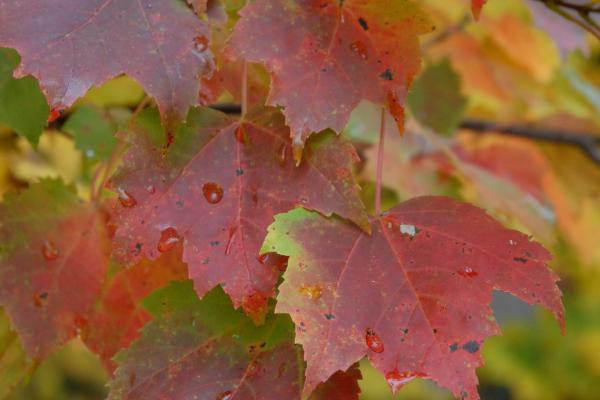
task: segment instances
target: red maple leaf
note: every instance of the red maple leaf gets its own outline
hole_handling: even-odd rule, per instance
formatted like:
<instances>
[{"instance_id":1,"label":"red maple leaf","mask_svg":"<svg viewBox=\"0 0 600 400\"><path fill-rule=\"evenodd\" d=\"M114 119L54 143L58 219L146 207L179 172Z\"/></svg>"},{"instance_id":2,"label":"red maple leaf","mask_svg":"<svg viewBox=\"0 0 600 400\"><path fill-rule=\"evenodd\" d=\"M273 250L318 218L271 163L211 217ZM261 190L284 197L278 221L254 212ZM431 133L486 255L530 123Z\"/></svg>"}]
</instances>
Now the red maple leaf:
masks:
<instances>
[{"instance_id":1,"label":"red maple leaf","mask_svg":"<svg viewBox=\"0 0 600 400\"><path fill-rule=\"evenodd\" d=\"M282 266L276 257L259 257L258 251L273 215L300 205L329 215L335 213L351 220L367 229L369 225L352 176L352 167L358 156L350 144L328 132L315 138L300 167L296 167L291 159L291 143L282 116L275 109L260 109L241 123L219 112L208 109L194 109L188 117L188 124L178 132L168 154L163 158L160 143L151 141L164 135L149 128L130 136L133 143L121 169L109 185L119 194L122 206L118 211L116 241L120 258L126 260L137 259L143 254L153 259L179 241L184 240L184 260L200 297L220 283L231 297L236 307L242 306L259 321L265 314L267 297L272 296Z\"/></svg>"},{"instance_id":2,"label":"red maple leaf","mask_svg":"<svg viewBox=\"0 0 600 400\"><path fill-rule=\"evenodd\" d=\"M5 308L22 340L28 355L35 359L43 359L59 346L77 335L82 320L91 310L100 293L108 262L110 251L102 217L93 207L80 202L75 193L56 180L44 180L19 194L7 194L0 209L0 240L2 244L0 251L0 303Z\"/></svg>"},{"instance_id":3,"label":"red maple leaf","mask_svg":"<svg viewBox=\"0 0 600 400\"><path fill-rule=\"evenodd\" d=\"M187 278L187 267L181 261L182 248L179 244L173 251L162 255L154 261L143 259L131 268L122 269L113 276L105 281L103 290L92 311L89 315L78 319L81 338L94 353L98 354L108 370L112 372L116 366L112 358L120 350L129 346L131 342L139 336L139 330L151 319L151 315L140 305L141 300L157 289L162 287L175 280L183 280Z\"/></svg>"},{"instance_id":4,"label":"red maple leaf","mask_svg":"<svg viewBox=\"0 0 600 400\"><path fill-rule=\"evenodd\" d=\"M271 316L265 325L257 328L243 313L233 310L231 303L220 289L214 290L199 301L189 281L170 286L150 296L145 303L154 317L153 321L144 327L141 337L117 356L120 365L111 387L110 399L188 399L197 395L204 399L229 400L233 399L290 400L300 400L304 367L301 347L293 343L293 325L287 316ZM357 381L362 377L355 363L347 372L338 372L328 381L319 386L309 400L356 400L360 391Z\"/></svg>"},{"instance_id":5,"label":"red maple leaf","mask_svg":"<svg viewBox=\"0 0 600 400\"><path fill-rule=\"evenodd\" d=\"M304 393L308 394L336 371L345 369L366 355L374 366L383 372L394 391L415 377L430 378L463 399L478 399L476 368L482 364L480 349L485 338L500 333L489 306L493 289L510 292L529 303L542 305L553 311L557 319L564 325L560 291L555 284L558 278L546 265L551 256L543 247L520 233L506 229L478 208L443 197L421 197L405 202L372 221L372 236L348 224L301 209L277 216L262 249L289 256L289 265L280 289L276 311L290 314L296 325L296 340L303 345L308 366Z\"/></svg>"},{"instance_id":6,"label":"red maple leaf","mask_svg":"<svg viewBox=\"0 0 600 400\"><path fill-rule=\"evenodd\" d=\"M77 336L81 338L91 350L98 354L110 372L115 368L112 358L117 351L129 345L138 335L138 330L150 319L150 315L138 303L150 293L174 280L184 280L187 276L186 266L181 261L181 246L153 261L143 259L131 268L108 275L110 244L106 213L92 204L80 202L73 190L56 180L44 180L21 193L7 195L0 210L0 239L4 245L0 249L0 304L5 307L23 343L28 355L35 359L42 359L67 341Z\"/></svg>"},{"instance_id":7,"label":"red maple leaf","mask_svg":"<svg viewBox=\"0 0 600 400\"><path fill-rule=\"evenodd\" d=\"M257 0L244 8L228 44L228 52L247 61L265 63L273 76L269 104L284 106L287 124L291 127L297 159L308 135L326 128L341 132L354 108L363 98L386 105L399 124L403 124L403 108L407 92L413 77L420 69L420 49L418 36L431 31L433 24L417 3L409 0L377 0L366 2L359 0L296 0L289 2Z\"/></svg>"},{"instance_id":8,"label":"red maple leaf","mask_svg":"<svg viewBox=\"0 0 600 400\"><path fill-rule=\"evenodd\" d=\"M2 46L15 48L21 54L22 62L15 75L20 76L31 74L37 78L53 109L61 110L70 106L90 88L124 72L138 81L157 102L164 121L168 126L184 117L190 105L196 104L199 87L198 77L212 72L212 56L207 48L209 32L209 27L188 8L181 6L180 1L172 0L142 0L130 1L96 0L91 1L63 0L30 3L8 0L0 0L0 42Z\"/></svg>"}]
</instances>

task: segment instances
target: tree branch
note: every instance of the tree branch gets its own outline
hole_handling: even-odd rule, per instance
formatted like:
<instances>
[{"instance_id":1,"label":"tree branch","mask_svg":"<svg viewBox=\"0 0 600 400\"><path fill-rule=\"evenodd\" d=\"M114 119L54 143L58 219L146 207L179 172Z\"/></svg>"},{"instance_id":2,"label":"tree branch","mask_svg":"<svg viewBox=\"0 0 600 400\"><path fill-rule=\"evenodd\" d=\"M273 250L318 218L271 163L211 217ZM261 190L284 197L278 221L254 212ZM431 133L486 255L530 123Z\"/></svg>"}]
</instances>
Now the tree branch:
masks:
<instances>
[{"instance_id":1,"label":"tree branch","mask_svg":"<svg viewBox=\"0 0 600 400\"><path fill-rule=\"evenodd\" d=\"M544 4L548 9L592 34L596 39L600 40L600 30L597 24L590 16L591 13L600 13L600 8L589 6L570 3L565 1L551 0L533 0ZM566 10L574 11L578 14L579 18L571 13Z\"/></svg>"},{"instance_id":2,"label":"tree branch","mask_svg":"<svg viewBox=\"0 0 600 400\"><path fill-rule=\"evenodd\" d=\"M568 131L517 125L508 125L487 121L471 119L466 119L460 124L460 128L482 133L491 132L495 132L513 136L517 136L532 139L570 145L579 147L590 159L599 164L600 164L600 136L594 135L589 133Z\"/></svg>"},{"instance_id":3,"label":"tree branch","mask_svg":"<svg viewBox=\"0 0 600 400\"><path fill-rule=\"evenodd\" d=\"M509 135L579 147L590 159L600 165L600 135L586 132L578 132L546 128L540 128L524 125L512 125L499 123L491 121L472 119L466 119L460 124L460 128L469 130L479 133L489 133L494 132ZM241 110L240 104L227 103L210 105L209 107L230 114L239 114Z\"/></svg>"},{"instance_id":4,"label":"tree branch","mask_svg":"<svg viewBox=\"0 0 600 400\"><path fill-rule=\"evenodd\" d=\"M600 6L595 8L592 4L587 4L589 5L572 3L568 1L554 0L533 0L539 2L547 4L545 5L553 4L558 6L576 11L580 13L590 14L591 13L600 13Z\"/></svg>"}]
</instances>

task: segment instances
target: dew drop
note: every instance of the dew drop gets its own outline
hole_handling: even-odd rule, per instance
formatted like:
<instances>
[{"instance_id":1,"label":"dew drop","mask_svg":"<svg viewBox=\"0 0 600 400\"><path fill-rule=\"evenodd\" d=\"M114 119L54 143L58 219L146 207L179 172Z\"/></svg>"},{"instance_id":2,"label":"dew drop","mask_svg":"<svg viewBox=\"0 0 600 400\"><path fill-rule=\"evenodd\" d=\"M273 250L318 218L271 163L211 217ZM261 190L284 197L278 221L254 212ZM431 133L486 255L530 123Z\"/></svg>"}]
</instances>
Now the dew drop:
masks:
<instances>
[{"instance_id":1,"label":"dew drop","mask_svg":"<svg viewBox=\"0 0 600 400\"><path fill-rule=\"evenodd\" d=\"M301 285L299 289L299 292L303 295L307 297L312 300L317 300L321 297L322 293L322 289L320 285Z\"/></svg>"},{"instance_id":2,"label":"dew drop","mask_svg":"<svg viewBox=\"0 0 600 400\"><path fill-rule=\"evenodd\" d=\"M376 353L382 353L384 350L384 346L383 342L379 336L373 331L371 329L367 329L365 340L366 338L366 343L370 350Z\"/></svg>"},{"instance_id":3,"label":"dew drop","mask_svg":"<svg viewBox=\"0 0 600 400\"><path fill-rule=\"evenodd\" d=\"M119 200L122 206L127 208L131 208L137 205L137 202L133 196L123 189L118 187L117 191Z\"/></svg>"},{"instance_id":4,"label":"dew drop","mask_svg":"<svg viewBox=\"0 0 600 400\"><path fill-rule=\"evenodd\" d=\"M247 134L245 130L242 125L238 125L234 132L235 136L237 142L244 144L248 144L249 143L249 139Z\"/></svg>"},{"instance_id":5,"label":"dew drop","mask_svg":"<svg viewBox=\"0 0 600 400\"><path fill-rule=\"evenodd\" d=\"M266 253L257 257L257 260L262 264L266 266L275 266L279 271L283 272L287 269L288 261L288 257L279 255L275 253Z\"/></svg>"},{"instance_id":6,"label":"dew drop","mask_svg":"<svg viewBox=\"0 0 600 400\"><path fill-rule=\"evenodd\" d=\"M470 267L468 265L461 270L457 271L460 276L472 278L478 276L478 272L477 272Z\"/></svg>"},{"instance_id":7,"label":"dew drop","mask_svg":"<svg viewBox=\"0 0 600 400\"><path fill-rule=\"evenodd\" d=\"M55 121L61 117L63 115L64 111L63 109L56 107L52 109L49 114L47 120L48 123L51 123Z\"/></svg>"},{"instance_id":8,"label":"dew drop","mask_svg":"<svg viewBox=\"0 0 600 400\"><path fill-rule=\"evenodd\" d=\"M368 57L368 53L366 45L361 41L356 41L352 43L351 42L350 49L365 61Z\"/></svg>"},{"instance_id":9,"label":"dew drop","mask_svg":"<svg viewBox=\"0 0 600 400\"><path fill-rule=\"evenodd\" d=\"M212 182L208 182L203 185L202 191L205 198L207 202L211 204L215 204L219 203L222 199L223 195L223 190L219 184Z\"/></svg>"},{"instance_id":10,"label":"dew drop","mask_svg":"<svg viewBox=\"0 0 600 400\"><path fill-rule=\"evenodd\" d=\"M81 315L76 315L73 322L75 330L75 335L83 340L86 340L88 336L89 332L89 323L87 318Z\"/></svg>"},{"instance_id":11,"label":"dew drop","mask_svg":"<svg viewBox=\"0 0 600 400\"><path fill-rule=\"evenodd\" d=\"M154 194L155 192L155 187L153 185L150 185L146 186L146 191L150 194Z\"/></svg>"},{"instance_id":12,"label":"dew drop","mask_svg":"<svg viewBox=\"0 0 600 400\"><path fill-rule=\"evenodd\" d=\"M58 258L59 254L60 254L59 251L53 243L53 242L49 240L45 240L42 247L42 254L45 260L48 261L52 261Z\"/></svg>"},{"instance_id":13,"label":"dew drop","mask_svg":"<svg viewBox=\"0 0 600 400\"><path fill-rule=\"evenodd\" d=\"M193 39L194 44L194 49L199 52L204 52L208 47L208 38L204 36L198 36Z\"/></svg>"},{"instance_id":14,"label":"dew drop","mask_svg":"<svg viewBox=\"0 0 600 400\"><path fill-rule=\"evenodd\" d=\"M135 383L137 379L137 376L135 372L131 372L131 374L129 376L129 380L130 386L133 386Z\"/></svg>"},{"instance_id":15,"label":"dew drop","mask_svg":"<svg viewBox=\"0 0 600 400\"><path fill-rule=\"evenodd\" d=\"M229 255L231 251L231 249L236 237L238 228L235 226L233 227L231 227L230 226L228 239L225 250L225 255Z\"/></svg>"},{"instance_id":16,"label":"dew drop","mask_svg":"<svg viewBox=\"0 0 600 400\"><path fill-rule=\"evenodd\" d=\"M169 227L162 231L160 239L157 248L159 252L163 253L168 252L174 248L175 246L181 239L176 229Z\"/></svg>"},{"instance_id":17,"label":"dew drop","mask_svg":"<svg viewBox=\"0 0 600 400\"><path fill-rule=\"evenodd\" d=\"M280 167L285 167L287 159L288 147L287 143L283 143L279 148L277 154L277 160Z\"/></svg>"},{"instance_id":18,"label":"dew drop","mask_svg":"<svg viewBox=\"0 0 600 400\"><path fill-rule=\"evenodd\" d=\"M44 291L38 291L34 293L33 298L34 305L39 308L43 307L48 297L48 293Z\"/></svg>"},{"instance_id":19,"label":"dew drop","mask_svg":"<svg viewBox=\"0 0 600 400\"><path fill-rule=\"evenodd\" d=\"M396 370L386 373L385 378L394 395L405 385L409 382L418 377L426 377L427 375L423 373L417 372L403 372L401 373Z\"/></svg>"},{"instance_id":20,"label":"dew drop","mask_svg":"<svg viewBox=\"0 0 600 400\"><path fill-rule=\"evenodd\" d=\"M511 239L508 241L511 246L515 246L517 243L517 242Z\"/></svg>"},{"instance_id":21,"label":"dew drop","mask_svg":"<svg viewBox=\"0 0 600 400\"><path fill-rule=\"evenodd\" d=\"M231 391L226 391L217 395L217 396L215 400L231 400L233 397L233 392Z\"/></svg>"}]
</instances>

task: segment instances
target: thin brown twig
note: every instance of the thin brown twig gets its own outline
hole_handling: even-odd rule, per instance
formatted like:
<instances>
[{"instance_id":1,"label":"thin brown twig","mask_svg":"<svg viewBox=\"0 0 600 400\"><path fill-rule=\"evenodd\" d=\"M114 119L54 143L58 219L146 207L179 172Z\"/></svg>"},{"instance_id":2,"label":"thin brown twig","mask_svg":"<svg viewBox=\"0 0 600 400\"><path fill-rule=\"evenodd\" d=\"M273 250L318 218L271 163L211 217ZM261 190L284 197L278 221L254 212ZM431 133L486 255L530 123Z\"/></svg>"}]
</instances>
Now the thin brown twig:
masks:
<instances>
[{"instance_id":1,"label":"thin brown twig","mask_svg":"<svg viewBox=\"0 0 600 400\"><path fill-rule=\"evenodd\" d=\"M467 24L471 19L469 16L465 16L456 23L449 26L437 34L426 41L423 42L421 46L422 50L424 51L444 41L455 33L462 31Z\"/></svg>"},{"instance_id":2,"label":"thin brown twig","mask_svg":"<svg viewBox=\"0 0 600 400\"><path fill-rule=\"evenodd\" d=\"M528 126L509 125L488 121L470 119L466 119L461 123L460 128L472 130L471 131L483 133L492 132L515 136L524 137L532 139L572 145L578 147L592 160L600 165L600 136L582 132L565 131L545 128L540 128Z\"/></svg>"},{"instance_id":3,"label":"thin brown twig","mask_svg":"<svg viewBox=\"0 0 600 400\"><path fill-rule=\"evenodd\" d=\"M561 7L570 9L579 12L588 13L586 14L595 13L600 13L600 7L595 7L591 5L577 4L566 1L560 0L535 0L533 1L541 2L547 4L551 3Z\"/></svg>"},{"instance_id":4,"label":"thin brown twig","mask_svg":"<svg viewBox=\"0 0 600 400\"><path fill-rule=\"evenodd\" d=\"M241 108L240 117L243 121L247 112L248 104L248 66L246 61L244 59L243 64L242 74L241 101Z\"/></svg>"},{"instance_id":5,"label":"thin brown twig","mask_svg":"<svg viewBox=\"0 0 600 400\"><path fill-rule=\"evenodd\" d=\"M542 3L550 10L587 31L599 40L600 40L600 29L597 29L597 24L589 16L590 13L598 11L594 8L590 8L582 5L579 10L572 7L574 4L552 0L534 0ZM580 16L583 20L579 19L575 16L562 9L567 8L577 11ZM571 7L567 7L566 4L572 5ZM591 20L594 23L590 23ZM582 11L584 9L587 11Z\"/></svg>"},{"instance_id":6,"label":"thin brown twig","mask_svg":"<svg viewBox=\"0 0 600 400\"><path fill-rule=\"evenodd\" d=\"M386 112L385 107L381 107L381 116L378 148L376 177L375 200L375 214L377 217L381 215L381 196L382 176L383 172L384 150L385 126L385 122Z\"/></svg>"}]
</instances>

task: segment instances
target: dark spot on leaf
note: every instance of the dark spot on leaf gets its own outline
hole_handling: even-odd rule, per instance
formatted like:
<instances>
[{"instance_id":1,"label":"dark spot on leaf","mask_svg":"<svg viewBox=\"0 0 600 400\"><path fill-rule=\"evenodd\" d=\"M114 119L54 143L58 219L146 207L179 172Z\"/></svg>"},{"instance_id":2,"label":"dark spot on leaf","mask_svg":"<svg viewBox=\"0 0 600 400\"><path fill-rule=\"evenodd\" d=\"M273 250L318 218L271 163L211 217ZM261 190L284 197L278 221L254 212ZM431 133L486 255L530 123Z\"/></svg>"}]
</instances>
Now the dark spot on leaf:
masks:
<instances>
[{"instance_id":1,"label":"dark spot on leaf","mask_svg":"<svg viewBox=\"0 0 600 400\"><path fill-rule=\"evenodd\" d=\"M393 80L393 75L390 69L386 69L383 73L380 74L380 78L381 78L385 80L389 81Z\"/></svg>"},{"instance_id":2,"label":"dark spot on leaf","mask_svg":"<svg viewBox=\"0 0 600 400\"><path fill-rule=\"evenodd\" d=\"M359 17L358 21L360 25L364 30L368 30L369 28L367 23L365 19L361 17Z\"/></svg>"},{"instance_id":3,"label":"dark spot on leaf","mask_svg":"<svg viewBox=\"0 0 600 400\"><path fill-rule=\"evenodd\" d=\"M207 257L202 260L202 264L206 265L210 263L210 259L211 258Z\"/></svg>"},{"instance_id":4,"label":"dark spot on leaf","mask_svg":"<svg viewBox=\"0 0 600 400\"><path fill-rule=\"evenodd\" d=\"M177 206L179 207L183 207L184 203L182 200L178 200L176 203Z\"/></svg>"},{"instance_id":5,"label":"dark spot on leaf","mask_svg":"<svg viewBox=\"0 0 600 400\"><path fill-rule=\"evenodd\" d=\"M458 345L459 344L455 343L449 346L449 350L452 352L454 352L458 350Z\"/></svg>"},{"instance_id":6,"label":"dark spot on leaf","mask_svg":"<svg viewBox=\"0 0 600 400\"><path fill-rule=\"evenodd\" d=\"M327 320L331 320L335 318L335 316L334 315L330 313L326 313L325 316L325 317Z\"/></svg>"},{"instance_id":7,"label":"dark spot on leaf","mask_svg":"<svg viewBox=\"0 0 600 400\"><path fill-rule=\"evenodd\" d=\"M478 350L479 352L480 347L478 342L472 340L463 345L462 349L472 354L477 352Z\"/></svg>"},{"instance_id":8,"label":"dark spot on leaf","mask_svg":"<svg viewBox=\"0 0 600 400\"><path fill-rule=\"evenodd\" d=\"M218 246L220 243L220 241L216 240L215 241L211 241L210 244L213 247Z\"/></svg>"},{"instance_id":9,"label":"dark spot on leaf","mask_svg":"<svg viewBox=\"0 0 600 400\"><path fill-rule=\"evenodd\" d=\"M513 260L517 262L523 263L527 263L528 260L526 258L520 257L514 257Z\"/></svg>"},{"instance_id":10,"label":"dark spot on leaf","mask_svg":"<svg viewBox=\"0 0 600 400\"><path fill-rule=\"evenodd\" d=\"M238 168L237 170L236 168L236 176L240 176L244 174L244 170L242 168Z\"/></svg>"}]
</instances>

